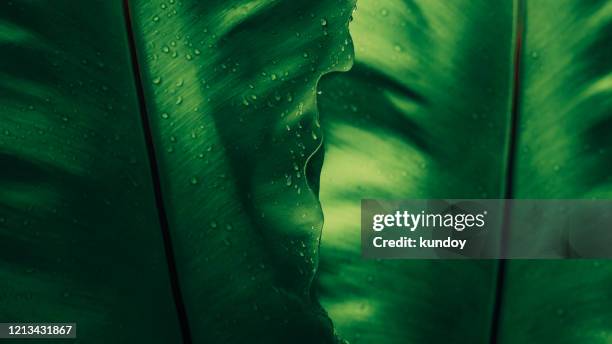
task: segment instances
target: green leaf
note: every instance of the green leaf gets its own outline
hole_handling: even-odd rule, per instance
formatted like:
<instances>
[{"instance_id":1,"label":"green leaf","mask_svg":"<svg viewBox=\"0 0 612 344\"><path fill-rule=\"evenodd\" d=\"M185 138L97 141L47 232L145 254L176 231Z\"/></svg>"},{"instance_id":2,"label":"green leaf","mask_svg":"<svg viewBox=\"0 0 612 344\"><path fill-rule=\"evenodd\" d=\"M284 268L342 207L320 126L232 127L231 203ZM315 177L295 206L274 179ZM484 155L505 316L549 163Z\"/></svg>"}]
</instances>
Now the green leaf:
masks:
<instances>
[{"instance_id":1,"label":"green leaf","mask_svg":"<svg viewBox=\"0 0 612 344\"><path fill-rule=\"evenodd\" d=\"M2 50L0 76L0 322L77 322L78 336L88 343L133 342L166 343L179 341L180 337L158 218L131 67L122 7L118 1L58 1L48 4L26 1L4 3L0 15L0 43Z\"/></svg>"},{"instance_id":2,"label":"green leaf","mask_svg":"<svg viewBox=\"0 0 612 344\"><path fill-rule=\"evenodd\" d=\"M131 1L128 14L120 1L77 3L58 0L53 6L26 2L9 3L0 23L0 38L7 52L3 54L0 153L4 168L0 173L0 232L3 244L0 256L0 273L3 280L0 317L9 321L78 321L79 337L92 342L179 342L182 336L195 342L233 343L256 342L328 343L336 341L329 320L309 291L315 270L322 217L317 197L321 139L316 107L316 87L322 74L349 69L353 55L347 27L354 4L351 0L307 1ZM133 37L137 43L133 50L139 59L131 61L129 43ZM155 194L162 195L157 205Z\"/></svg>"},{"instance_id":3,"label":"green leaf","mask_svg":"<svg viewBox=\"0 0 612 344\"><path fill-rule=\"evenodd\" d=\"M363 198L609 198L610 140L612 6L610 1L573 0L517 0L499 4L470 0L361 0L351 31L356 47L355 61L347 28L355 0L239 0L97 1L80 2L57 0L52 5L28 1L7 1L0 15L0 43L3 48L0 77L0 321L78 322L78 337L89 343L125 342L266 343L335 343L336 333L354 343L460 343L601 342L610 340L610 264L601 261L545 262L515 261L364 261L359 254L359 201ZM323 213L326 219L320 259L319 250ZM326 160L319 180L324 149Z\"/></svg>"},{"instance_id":4,"label":"green leaf","mask_svg":"<svg viewBox=\"0 0 612 344\"><path fill-rule=\"evenodd\" d=\"M612 196L611 172L612 164L612 111L612 1L550 1L526 1L524 45L521 68L522 73L516 165L515 196L519 198L552 198L557 199L608 198ZM507 263L500 331L500 343L532 343L543 342L566 343L596 343L609 341L612 335L611 299L609 290L612 283L612 264L608 261L511 261Z\"/></svg>"},{"instance_id":5,"label":"green leaf","mask_svg":"<svg viewBox=\"0 0 612 344\"><path fill-rule=\"evenodd\" d=\"M411 198L502 198L506 151L505 138L510 115L513 38L513 8L511 3L501 4L470 1L411 1L397 0L359 1L354 21L350 27L356 50L355 65L351 72L336 74L324 79L321 85L321 119L325 133L326 154L321 179L321 202L326 219L321 248L320 291L322 304L328 311L340 335L354 343L397 343L416 342L439 343L483 343L488 341L495 286L495 261L454 262L450 261L385 261L363 260L360 256L360 198L402 199Z\"/></svg>"},{"instance_id":6,"label":"green leaf","mask_svg":"<svg viewBox=\"0 0 612 344\"><path fill-rule=\"evenodd\" d=\"M350 29L356 48L355 66L350 72L327 77L322 81L321 116L326 139L326 158L321 178L321 201L326 220L323 232L318 288L323 306L327 309L340 335L352 341L368 343L443 342L470 343L595 342L609 339L609 267L601 261L546 262L510 261L500 269L503 284L496 287L496 261L451 262L445 261L365 261L359 258L359 200L363 198L609 198L610 142L610 76L611 58L610 1L516 1L499 5L475 1L361 0ZM517 53L521 65L514 64L513 56ZM510 76L520 67L516 81Z\"/></svg>"},{"instance_id":7,"label":"green leaf","mask_svg":"<svg viewBox=\"0 0 612 344\"><path fill-rule=\"evenodd\" d=\"M132 2L147 104L162 181L162 189L175 251L181 287L194 341L215 343L274 342L326 343L334 340L330 321L310 294L310 286L317 264L317 254L322 218L315 191L319 172L321 135L317 117L316 86L323 73L348 69L353 59L348 33L348 22L354 3L349 0L309 1L195 1L169 2L144 0Z\"/></svg>"}]
</instances>

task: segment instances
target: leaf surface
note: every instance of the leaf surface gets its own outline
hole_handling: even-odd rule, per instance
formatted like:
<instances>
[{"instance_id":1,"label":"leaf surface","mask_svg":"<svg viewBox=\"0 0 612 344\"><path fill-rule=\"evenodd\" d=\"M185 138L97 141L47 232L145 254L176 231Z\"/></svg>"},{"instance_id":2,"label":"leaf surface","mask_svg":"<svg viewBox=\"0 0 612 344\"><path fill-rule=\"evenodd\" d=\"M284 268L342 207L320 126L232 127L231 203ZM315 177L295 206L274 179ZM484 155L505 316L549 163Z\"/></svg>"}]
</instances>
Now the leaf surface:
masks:
<instances>
[{"instance_id":1,"label":"leaf surface","mask_svg":"<svg viewBox=\"0 0 612 344\"><path fill-rule=\"evenodd\" d=\"M2 170L1 229L6 249L2 250L3 276L12 283L7 287L3 317L12 320L68 321L79 319L83 338L104 332L121 341L143 340L138 326L154 326L143 339L165 342L180 341L178 318L185 307L188 321L182 320L183 334L197 342L334 342L331 324L309 292L316 266L322 217L317 197L321 138L316 109L316 87L322 74L349 68L353 55L347 28L353 1L220 1L169 1L133 1L124 9L119 1L75 5L59 1L52 6L22 1L10 4L3 14L0 39L8 51L3 69L1 160L11 167ZM22 251L27 248L37 252L24 262ZM130 52L139 57L130 61ZM135 323L129 329L121 324ZM104 335L97 340L109 342Z\"/></svg>"},{"instance_id":2,"label":"leaf surface","mask_svg":"<svg viewBox=\"0 0 612 344\"><path fill-rule=\"evenodd\" d=\"M355 65L351 71L325 77L321 85L321 120L325 135L325 159L321 179L321 201L326 221L323 232L319 283L320 297L341 336L353 343L488 343L495 290L496 266L494 261L447 261L363 260L360 256L360 200L364 198L400 199L421 198L503 198L507 151L506 138L509 124L512 93L514 9L511 2L499 4L483 1L412 1L396 0L374 1L359 1L354 20L350 28L356 51Z\"/></svg>"},{"instance_id":3,"label":"leaf surface","mask_svg":"<svg viewBox=\"0 0 612 344\"><path fill-rule=\"evenodd\" d=\"M89 343L180 342L180 336L159 223L131 66L122 6L118 1L58 1L49 4L27 1L5 2L0 13L0 43L2 50L0 75L0 322L77 322L78 337Z\"/></svg>"},{"instance_id":4,"label":"leaf surface","mask_svg":"<svg viewBox=\"0 0 612 344\"><path fill-rule=\"evenodd\" d=\"M342 335L354 342L499 342L506 343L553 342L603 342L609 339L609 264L602 261L511 261L500 264L497 273L493 262L438 262L378 261L363 263L359 257L359 198L558 198L565 199L610 197L610 70L612 58L609 1L567 1L517 1L499 6L482 2L404 1L361 1L351 29L356 51L355 68L348 73L332 75L323 82L322 122L326 137L326 161L322 172L321 199L326 221L323 238L319 287L322 302ZM495 274L502 279L497 287L493 281Z\"/></svg>"},{"instance_id":5,"label":"leaf surface","mask_svg":"<svg viewBox=\"0 0 612 344\"><path fill-rule=\"evenodd\" d=\"M589 199L609 199L612 195L611 181L612 153L612 1L545 1L525 1L525 29L521 68L520 106L514 193L516 198ZM610 340L612 333L611 301L612 267L609 261L589 260L569 261L509 261L506 268L499 343L531 343L544 342L567 343L603 343Z\"/></svg>"},{"instance_id":6,"label":"leaf surface","mask_svg":"<svg viewBox=\"0 0 612 344\"><path fill-rule=\"evenodd\" d=\"M348 22L354 3L347 0L311 1L150 1L132 1L136 37L139 43L140 62L165 201L183 295L194 341L221 343L267 342L318 343L334 341L331 323L310 294L310 286L318 261L318 247L322 218L316 193L320 163L321 135L317 117L316 88L322 74L349 68L352 61L352 49L348 34Z\"/></svg>"}]
</instances>

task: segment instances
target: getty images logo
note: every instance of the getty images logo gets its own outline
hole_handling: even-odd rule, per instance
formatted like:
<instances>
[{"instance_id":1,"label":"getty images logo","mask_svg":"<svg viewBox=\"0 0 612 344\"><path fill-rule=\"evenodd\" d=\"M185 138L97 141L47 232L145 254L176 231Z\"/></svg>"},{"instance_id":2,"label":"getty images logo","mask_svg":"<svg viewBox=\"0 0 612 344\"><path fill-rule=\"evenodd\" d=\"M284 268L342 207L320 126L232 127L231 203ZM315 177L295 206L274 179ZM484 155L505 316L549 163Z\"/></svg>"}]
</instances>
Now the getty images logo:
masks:
<instances>
[{"instance_id":1,"label":"getty images logo","mask_svg":"<svg viewBox=\"0 0 612 344\"><path fill-rule=\"evenodd\" d=\"M405 228L412 232L420 228L451 228L457 231L462 231L467 228L481 228L485 226L485 218L487 214L486 210L480 213L473 214L473 213L456 213L457 207L450 207L451 211L442 213L431 213L423 210L417 213L412 213L407 210L398 210L391 214L375 214L372 218L372 229L377 232L383 231L386 228Z\"/></svg>"}]
</instances>

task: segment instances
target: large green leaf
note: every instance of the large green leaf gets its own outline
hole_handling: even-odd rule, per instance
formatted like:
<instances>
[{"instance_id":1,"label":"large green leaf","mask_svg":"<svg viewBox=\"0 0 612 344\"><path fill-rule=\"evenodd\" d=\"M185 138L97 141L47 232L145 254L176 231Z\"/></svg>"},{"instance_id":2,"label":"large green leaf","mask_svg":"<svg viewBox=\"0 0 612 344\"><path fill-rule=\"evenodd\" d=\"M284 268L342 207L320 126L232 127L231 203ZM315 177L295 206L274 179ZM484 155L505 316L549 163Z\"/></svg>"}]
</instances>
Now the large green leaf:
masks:
<instances>
[{"instance_id":1,"label":"large green leaf","mask_svg":"<svg viewBox=\"0 0 612 344\"><path fill-rule=\"evenodd\" d=\"M477 1L360 0L351 31L356 51L355 67L348 73L332 75L322 81L321 116L326 138L326 157L321 179L321 201L326 220L323 232L319 286L322 301L341 335L353 342L378 343L435 342L483 343L495 340L506 343L557 342L602 342L609 340L610 268L602 262L510 262L499 271L504 285L495 286L495 262L362 261L359 257L359 200L363 198L570 198L609 197L610 131L611 4L607 1L518 1L494 4ZM521 45L518 66L512 58ZM510 76L521 66L516 81ZM512 122L519 120L514 132ZM494 301L496 292L503 296Z\"/></svg>"},{"instance_id":2,"label":"large green leaf","mask_svg":"<svg viewBox=\"0 0 612 344\"><path fill-rule=\"evenodd\" d=\"M522 55L519 124L516 163L515 197L520 198L612 198L612 17L612 1L542 0L525 2L525 20L524 49ZM612 263L605 261L509 261L506 270L499 342L506 343L608 343L612 337Z\"/></svg>"},{"instance_id":3,"label":"large green leaf","mask_svg":"<svg viewBox=\"0 0 612 344\"><path fill-rule=\"evenodd\" d=\"M610 302L611 268L606 262L366 261L359 258L359 200L363 198L609 198L610 138L612 6L610 1L564 0L517 0L496 4L482 0L361 0L351 31L357 48L354 62L347 27L354 0L208 0L100 1L81 2L58 0L50 2L6 1L0 14L0 76L0 321L77 321L79 338L88 343L134 342L259 343L333 343L336 333L354 343L608 342L611 337ZM322 213L326 219L319 264ZM319 184L324 136L326 161ZM310 289L319 265L315 295ZM335 331L318 298L335 323Z\"/></svg>"},{"instance_id":4,"label":"large green leaf","mask_svg":"<svg viewBox=\"0 0 612 344\"><path fill-rule=\"evenodd\" d=\"M321 138L316 109L316 86L323 73L348 69L353 59L347 24L355 3L348 1L207 1L131 1L129 17L119 1L41 4L24 1L9 4L2 14L1 39L6 50L2 62L2 106L0 224L2 239L1 263L2 285L0 321L77 321L81 338L88 342L181 342L181 335L199 343L290 342L335 342L330 321L309 293L317 262L317 254L322 218L317 196ZM130 62L130 50L139 56ZM154 153L149 162L147 148Z\"/></svg>"},{"instance_id":5,"label":"large green leaf","mask_svg":"<svg viewBox=\"0 0 612 344\"><path fill-rule=\"evenodd\" d=\"M310 295L310 286L317 264L317 254L322 218L315 191L320 167L320 156L315 153L321 144L316 105L316 86L323 73L347 69L352 62L352 48L348 34L348 21L354 5L350 0L316 1L304 0L282 1L142 1L132 2L147 104L162 180L162 186L183 294L194 341L213 343L273 342L310 343L334 341L331 323Z\"/></svg>"},{"instance_id":6,"label":"large green leaf","mask_svg":"<svg viewBox=\"0 0 612 344\"><path fill-rule=\"evenodd\" d=\"M136 342L167 343L181 341L173 302L159 224L131 67L122 7L118 1L57 1L52 4L32 1L4 2L0 14L0 44L2 49L0 71L0 322L77 322L77 335L88 343Z\"/></svg>"},{"instance_id":7,"label":"large green leaf","mask_svg":"<svg viewBox=\"0 0 612 344\"><path fill-rule=\"evenodd\" d=\"M320 103L322 124L325 132L326 155L321 180L321 201L326 220L322 238L320 282L321 301L333 320L340 335L352 342L375 343L483 343L488 341L495 286L495 263L491 261L454 262L442 261L365 261L360 258L360 198L400 199L405 198L502 198L506 156L506 135L510 114L513 37L513 5L509 2L503 4L481 1L415 1L395 0L375 1L361 0L350 29L356 49L355 66L349 73L336 74L324 79Z\"/></svg>"}]
</instances>

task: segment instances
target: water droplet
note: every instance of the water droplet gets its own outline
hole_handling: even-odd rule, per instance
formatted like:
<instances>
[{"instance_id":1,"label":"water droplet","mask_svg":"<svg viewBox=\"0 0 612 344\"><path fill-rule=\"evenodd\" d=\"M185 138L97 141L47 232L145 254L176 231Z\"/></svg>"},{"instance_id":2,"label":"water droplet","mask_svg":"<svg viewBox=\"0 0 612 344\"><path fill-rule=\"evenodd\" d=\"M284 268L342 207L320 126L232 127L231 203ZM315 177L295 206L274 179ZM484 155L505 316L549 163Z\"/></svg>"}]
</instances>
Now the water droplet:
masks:
<instances>
[{"instance_id":1,"label":"water droplet","mask_svg":"<svg viewBox=\"0 0 612 344\"><path fill-rule=\"evenodd\" d=\"M155 16L152 18L153 22L158 22L160 18L158 17L160 16Z\"/></svg>"},{"instance_id":2,"label":"water droplet","mask_svg":"<svg viewBox=\"0 0 612 344\"><path fill-rule=\"evenodd\" d=\"M178 96L176 101L176 105L180 105L183 101L183 97L182 96Z\"/></svg>"},{"instance_id":3,"label":"water droplet","mask_svg":"<svg viewBox=\"0 0 612 344\"><path fill-rule=\"evenodd\" d=\"M270 78L272 81L277 80L277 75L273 73L272 73L270 77Z\"/></svg>"},{"instance_id":4,"label":"water droplet","mask_svg":"<svg viewBox=\"0 0 612 344\"><path fill-rule=\"evenodd\" d=\"M161 83L161 77L156 77L152 79L153 84L158 85Z\"/></svg>"},{"instance_id":5,"label":"water droplet","mask_svg":"<svg viewBox=\"0 0 612 344\"><path fill-rule=\"evenodd\" d=\"M323 18L320 20L321 26L327 26L327 24L328 24L326 19L324 18Z\"/></svg>"},{"instance_id":6,"label":"water droplet","mask_svg":"<svg viewBox=\"0 0 612 344\"><path fill-rule=\"evenodd\" d=\"M217 226L217 222L215 221L211 221L210 223L210 227L212 228L216 228Z\"/></svg>"},{"instance_id":7,"label":"water droplet","mask_svg":"<svg viewBox=\"0 0 612 344\"><path fill-rule=\"evenodd\" d=\"M198 178L194 176L194 177L191 178L190 181L191 184L194 185L198 184Z\"/></svg>"},{"instance_id":8,"label":"water droplet","mask_svg":"<svg viewBox=\"0 0 612 344\"><path fill-rule=\"evenodd\" d=\"M165 113L165 112L161 114L161 118L166 119L170 118L169 117L168 113Z\"/></svg>"},{"instance_id":9,"label":"water droplet","mask_svg":"<svg viewBox=\"0 0 612 344\"><path fill-rule=\"evenodd\" d=\"M286 175L286 186L291 186L292 184L292 179L291 175Z\"/></svg>"}]
</instances>

